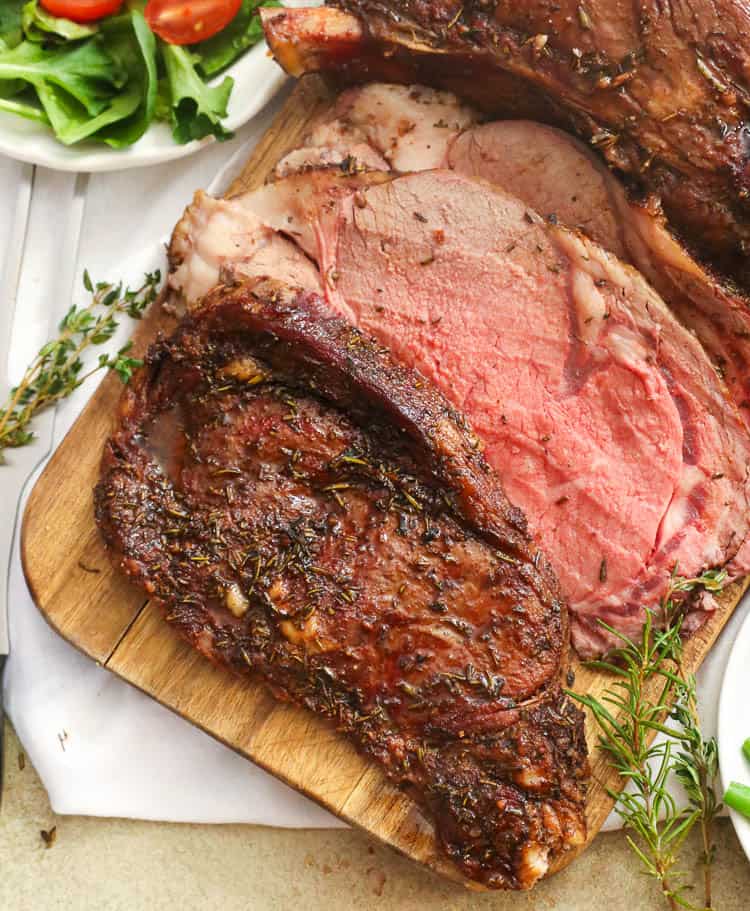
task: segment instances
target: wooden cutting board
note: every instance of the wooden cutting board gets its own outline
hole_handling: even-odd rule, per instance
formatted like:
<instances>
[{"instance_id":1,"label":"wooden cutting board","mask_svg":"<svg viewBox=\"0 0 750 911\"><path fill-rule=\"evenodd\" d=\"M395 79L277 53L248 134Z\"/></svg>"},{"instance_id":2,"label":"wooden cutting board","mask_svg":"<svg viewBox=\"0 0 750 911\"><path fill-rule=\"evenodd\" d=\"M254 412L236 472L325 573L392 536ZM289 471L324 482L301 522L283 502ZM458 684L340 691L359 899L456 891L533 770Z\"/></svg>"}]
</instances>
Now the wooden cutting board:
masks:
<instances>
[{"instance_id":1,"label":"wooden cutting board","mask_svg":"<svg viewBox=\"0 0 750 911\"><path fill-rule=\"evenodd\" d=\"M113 375L104 380L42 474L29 499L22 528L22 560L33 599L52 627L82 652L337 815L439 873L475 889L437 850L433 831L412 800L386 781L379 769L359 756L351 744L328 724L301 709L276 702L260 683L255 685L212 666L178 638L143 595L111 567L93 520L92 489L97 479L102 445L113 427L116 404L122 387ZM300 140L309 121L330 103L331 95L321 81L311 76L298 85L255 151L228 195L259 186L280 157ZM613 807L606 789L620 786L596 749L596 730L589 718L587 728L593 775L588 804L589 843ZM686 647L688 668L697 669L747 586L736 584L723 594L721 607ZM137 352L142 352L160 329L170 329L172 321L157 304L137 327L134 337ZM576 665L576 690L600 695L611 681L600 673Z\"/></svg>"}]
</instances>

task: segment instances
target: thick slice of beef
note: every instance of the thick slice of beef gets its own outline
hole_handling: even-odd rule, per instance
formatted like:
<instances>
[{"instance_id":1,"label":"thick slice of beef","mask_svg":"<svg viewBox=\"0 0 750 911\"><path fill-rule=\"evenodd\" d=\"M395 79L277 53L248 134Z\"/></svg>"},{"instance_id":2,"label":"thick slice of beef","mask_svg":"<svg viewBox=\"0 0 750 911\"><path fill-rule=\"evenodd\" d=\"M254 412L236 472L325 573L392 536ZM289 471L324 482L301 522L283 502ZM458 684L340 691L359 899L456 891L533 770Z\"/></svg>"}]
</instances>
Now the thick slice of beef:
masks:
<instances>
[{"instance_id":1,"label":"thick slice of beef","mask_svg":"<svg viewBox=\"0 0 750 911\"><path fill-rule=\"evenodd\" d=\"M175 302L182 303L189 309L199 304L204 295L219 282L228 269L235 277L254 278L271 278L310 290L320 290L323 284L315 261L324 243L319 226L320 219L334 211L338 197L350 195L362 187L390 179L389 172L353 170L347 157L340 167L336 165L322 169L302 169L274 182L227 199L215 199L201 191L197 193L173 231L168 252L169 265L168 286Z\"/></svg>"},{"instance_id":2,"label":"thick slice of beef","mask_svg":"<svg viewBox=\"0 0 750 911\"><path fill-rule=\"evenodd\" d=\"M495 114L507 116L519 108L514 98L508 111L508 88L498 74L516 81L516 95L528 95L526 116L549 120L576 130L627 178L634 193L658 195L670 221L695 248L750 287L746 254L750 245L750 143L747 124L750 11L745 3L723 0L711 4L694 1L667 5L562 2L553 6L540 0L522 5L444 0L344 0L337 5L348 9L262 11L267 39L277 59L290 72L328 71L362 80L420 81L451 89ZM542 94L552 105L538 103Z\"/></svg>"},{"instance_id":3,"label":"thick slice of beef","mask_svg":"<svg viewBox=\"0 0 750 911\"><path fill-rule=\"evenodd\" d=\"M552 218L581 231L624 261L630 260L622 223L628 204L623 188L602 162L582 143L563 131L533 121L517 120L497 120L465 130L449 147L444 166L463 174L484 179L511 192L546 218Z\"/></svg>"},{"instance_id":4,"label":"thick slice of beef","mask_svg":"<svg viewBox=\"0 0 750 911\"><path fill-rule=\"evenodd\" d=\"M315 266L298 246L267 225L251 207L241 205L240 199L216 199L199 190L173 231L169 249L169 287L188 306L192 306L217 284L226 265L231 265L233 273L247 277L273 277L310 290L320 290L319 274Z\"/></svg>"},{"instance_id":5,"label":"thick slice of beef","mask_svg":"<svg viewBox=\"0 0 750 911\"><path fill-rule=\"evenodd\" d=\"M348 90L305 139L302 147L284 158L283 174L320 162L320 146L332 132L342 137L335 151L328 147L323 150L326 163L371 170L390 168L385 156L392 150L392 167L407 161L412 171L444 166L504 187L545 217L551 216L585 234L626 262L634 264L662 296L684 325L695 331L731 391L746 423L750 424L750 301L736 288L720 280L686 251L668 230L662 210L653 199L647 204L632 203L618 179L587 146L559 129L531 121L501 120L456 131L469 114L449 92L436 93L420 86L406 87L375 83ZM269 190L258 214L265 218L270 209L284 210L279 195L290 196L285 188L281 194ZM267 223L282 231L281 218L275 217ZM362 125L379 122L380 128L366 131ZM247 197L247 206L258 207L261 201ZM404 140L411 140L405 150L400 149ZM308 253L315 255L309 244L303 245Z\"/></svg>"},{"instance_id":6,"label":"thick slice of beef","mask_svg":"<svg viewBox=\"0 0 750 911\"><path fill-rule=\"evenodd\" d=\"M560 691L567 664L567 615L548 562L528 538L522 514L510 505L465 421L423 376L396 364L389 353L334 315L318 296L270 282L216 288L198 311L185 318L171 338L155 344L121 401L119 426L106 446L96 498L96 517L115 562L163 606L167 621L210 659L240 674L260 674L278 698L294 701L334 721L391 779L409 788L433 821L444 849L466 875L491 887L528 888L585 836L584 801L588 771L581 713Z\"/></svg>"},{"instance_id":7,"label":"thick slice of beef","mask_svg":"<svg viewBox=\"0 0 750 911\"><path fill-rule=\"evenodd\" d=\"M555 128L524 120L501 120L449 134L448 142L414 143L409 150L409 162L416 171L438 164L468 175L481 177L512 192L535 210L581 231L624 261L636 265L658 291L683 323L695 332L726 383L746 423L750 423L750 305L743 295L721 282L679 245L667 228L662 212L653 204L646 206L631 202L617 178L582 142ZM404 122L407 134L429 135L429 128L439 112L434 108L434 96L419 87L405 88L374 83L349 90L304 141L308 147L299 151L310 155L318 138L334 125L342 123L359 142L369 141L372 157L403 140L392 124ZM283 216L290 194L284 185L268 190L260 214L268 223L283 230ZM381 120L385 126L366 135L349 120L337 118L340 110L357 110L357 124ZM750 570L750 542L746 543L731 563L731 574L740 575ZM458 107L459 101L443 91L439 97L442 105ZM338 149L342 162L354 147L344 144ZM405 109L404 99L420 99L410 111ZM311 225L310 198L302 220ZM422 119L421 130L412 125ZM308 242L307 253L316 255ZM251 208L260 201L247 200ZM448 122L442 118L437 122L448 127Z\"/></svg>"},{"instance_id":8,"label":"thick slice of beef","mask_svg":"<svg viewBox=\"0 0 750 911\"><path fill-rule=\"evenodd\" d=\"M613 643L597 622L604 618L625 635L638 635L645 607L655 607L665 591L673 568L689 575L724 564L736 553L748 530L748 436L699 343L676 320L640 275L594 244L542 220L515 198L489 185L448 172L434 171L399 178L361 191L356 205L352 197L341 200L334 240L327 237L324 250L336 252L321 268L338 279L325 289L331 305L429 376L470 418L485 442L488 461L498 470L510 498L525 510L534 533L551 559L573 611L573 641L580 652L591 655Z\"/></svg>"},{"instance_id":9,"label":"thick slice of beef","mask_svg":"<svg viewBox=\"0 0 750 911\"><path fill-rule=\"evenodd\" d=\"M686 575L728 562L747 532L747 435L701 347L674 319L642 278L597 247L543 221L514 197L480 182L439 171L395 179L371 173L347 178L330 170L318 174L315 193L305 173L270 185L244 201L262 198L265 218L283 229L285 218L305 227L299 236L322 270L327 298L335 310L388 344L399 357L423 370L470 416L488 443L488 456L553 561L574 612L574 643L583 654L594 654L614 643L598 623L603 618L626 635L638 635L644 608L657 606L675 566ZM707 597L696 602L701 610L713 606Z\"/></svg>"},{"instance_id":10,"label":"thick slice of beef","mask_svg":"<svg viewBox=\"0 0 750 911\"><path fill-rule=\"evenodd\" d=\"M496 121L463 132L450 147L446 165L464 174L484 178L509 190L539 212L578 229L623 260L634 264L658 291L684 324L694 330L719 369L746 421L750 421L750 303L745 296L720 281L683 249L669 232L659 209L630 203L619 181L582 143L558 129L527 121Z\"/></svg>"},{"instance_id":11,"label":"thick slice of beef","mask_svg":"<svg viewBox=\"0 0 750 911\"><path fill-rule=\"evenodd\" d=\"M465 131L451 144L447 159L448 166L464 174L480 177L507 188L537 211L580 230L624 261L634 264L648 278L683 324L694 331L725 381L744 421L750 427L750 302L740 292L721 282L683 249L668 231L660 212L630 202L618 180L582 143L558 129L527 121L497 121ZM743 574L750 570L750 542L745 543L732 562L731 573Z\"/></svg>"}]
</instances>

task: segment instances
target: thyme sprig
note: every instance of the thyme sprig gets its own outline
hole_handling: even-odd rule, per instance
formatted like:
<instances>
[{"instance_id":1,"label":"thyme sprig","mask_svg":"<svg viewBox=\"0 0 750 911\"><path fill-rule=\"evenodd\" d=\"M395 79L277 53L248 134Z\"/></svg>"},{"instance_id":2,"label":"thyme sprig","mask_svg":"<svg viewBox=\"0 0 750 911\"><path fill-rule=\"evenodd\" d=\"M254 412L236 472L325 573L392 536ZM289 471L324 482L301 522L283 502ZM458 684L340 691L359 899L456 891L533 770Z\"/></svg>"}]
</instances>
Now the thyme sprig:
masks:
<instances>
[{"instance_id":1,"label":"thyme sprig","mask_svg":"<svg viewBox=\"0 0 750 911\"><path fill-rule=\"evenodd\" d=\"M601 624L623 644L601 660L589 664L617 678L600 699L576 693L569 694L590 709L600 731L599 746L627 785L622 791L608 790L626 830L628 843L641 862L645 872L656 880L670 909L711 909L711 870L714 859L713 822L721 807L713 787L719 767L716 738L704 739L697 710L695 677L684 669L681 629L683 617L679 595L700 589L718 593L727 575L722 571L710 571L694 578L682 578L673 573L668 592L656 612L648 611L640 639L631 641L607 624ZM703 905L692 904L686 895L692 886L678 866L681 847L696 824L700 828L702 841ZM689 805L680 810L667 784L673 774L683 786ZM652 741L656 732L665 735L661 742Z\"/></svg>"},{"instance_id":2,"label":"thyme sprig","mask_svg":"<svg viewBox=\"0 0 750 911\"><path fill-rule=\"evenodd\" d=\"M59 335L41 348L26 370L18 385L10 390L7 400L0 407L0 464L5 463L5 450L26 445L35 438L30 426L35 415L69 395L92 375L101 370L114 370L124 383L128 382L134 369L141 365L141 361L129 355L133 342L128 342L112 354L102 352L91 366L84 363L82 355L89 347L102 345L112 338L119 324L118 317L125 315L138 320L157 296L161 278L159 270L146 274L142 285L134 290L105 282L93 283L87 271L83 275L84 288L92 296L87 306L72 305L59 325Z\"/></svg>"}]
</instances>

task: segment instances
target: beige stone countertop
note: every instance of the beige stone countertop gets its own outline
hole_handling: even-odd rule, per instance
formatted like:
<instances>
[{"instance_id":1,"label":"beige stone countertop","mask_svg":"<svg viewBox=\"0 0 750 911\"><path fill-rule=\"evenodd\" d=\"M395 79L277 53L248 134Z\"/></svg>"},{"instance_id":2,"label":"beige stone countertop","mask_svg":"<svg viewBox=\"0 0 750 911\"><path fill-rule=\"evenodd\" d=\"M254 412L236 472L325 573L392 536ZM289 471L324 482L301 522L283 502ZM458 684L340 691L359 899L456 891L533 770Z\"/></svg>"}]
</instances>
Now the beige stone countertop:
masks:
<instances>
[{"instance_id":1,"label":"beige stone countertop","mask_svg":"<svg viewBox=\"0 0 750 911\"><path fill-rule=\"evenodd\" d=\"M666 906L651 880L641 875L621 833L601 834L589 850L568 869L526 894L474 894L440 879L355 830L289 830L237 825L207 826L53 815L43 787L9 727L6 732L6 779L0 821L0 911L162 911L187 911L218 908L224 911L345 911L362 908L372 911L476 911L537 911L659 911ZM750 869L727 819L717 825L718 858L714 877L714 908L718 911L746 911L750 905ZM46 847L41 832L56 827L52 846ZM698 844L690 844L689 863L697 856Z\"/></svg>"}]
</instances>

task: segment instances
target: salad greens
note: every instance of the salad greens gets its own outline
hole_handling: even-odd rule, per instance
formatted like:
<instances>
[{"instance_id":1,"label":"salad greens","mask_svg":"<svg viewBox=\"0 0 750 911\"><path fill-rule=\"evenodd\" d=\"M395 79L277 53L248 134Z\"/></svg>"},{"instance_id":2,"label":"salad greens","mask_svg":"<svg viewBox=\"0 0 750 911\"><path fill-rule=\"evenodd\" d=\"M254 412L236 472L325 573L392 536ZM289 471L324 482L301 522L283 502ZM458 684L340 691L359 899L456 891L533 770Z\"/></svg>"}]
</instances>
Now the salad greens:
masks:
<instances>
[{"instance_id":1,"label":"salad greens","mask_svg":"<svg viewBox=\"0 0 750 911\"><path fill-rule=\"evenodd\" d=\"M192 49L198 54L197 69L202 77L211 78L224 70L236 60L238 56L263 39L263 31L257 12L258 7L276 7L280 5L278 0L242 0L242 4L236 16L221 32L197 44Z\"/></svg>"},{"instance_id":2,"label":"salad greens","mask_svg":"<svg viewBox=\"0 0 750 911\"><path fill-rule=\"evenodd\" d=\"M55 17L39 6L37 0L31 0L22 7L21 14L21 22L22 30L27 40L41 43L59 39L73 41L89 37L97 32L97 26L80 24L67 19Z\"/></svg>"},{"instance_id":3,"label":"salad greens","mask_svg":"<svg viewBox=\"0 0 750 911\"><path fill-rule=\"evenodd\" d=\"M232 136L222 123L234 82L228 75L216 86L206 82L224 70L263 37L257 13L258 6L278 6L277 0L244 0L235 18L218 34L189 48L168 44L153 34L143 17L143 0L129 0L119 13L85 25L51 15L35 0L0 0L0 110L48 124L61 142L69 146L84 140L102 142L119 149L135 143L156 119L169 122L175 142L184 143L211 135L222 141Z\"/></svg>"},{"instance_id":4,"label":"salad greens","mask_svg":"<svg viewBox=\"0 0 750 911\"><path fill-rule=\"evenodd\" d=\"M227 113L226 107L233 85L233 80L226 76L218 86L210 87L201 79L195 67L199 58L184 47L164 44L162 50L171 98L171 119L174 139L179 143L185 143L211 133L219 140L230 138L231 134L225 130L220 121Z\"/></svg>"}]
</instances>

